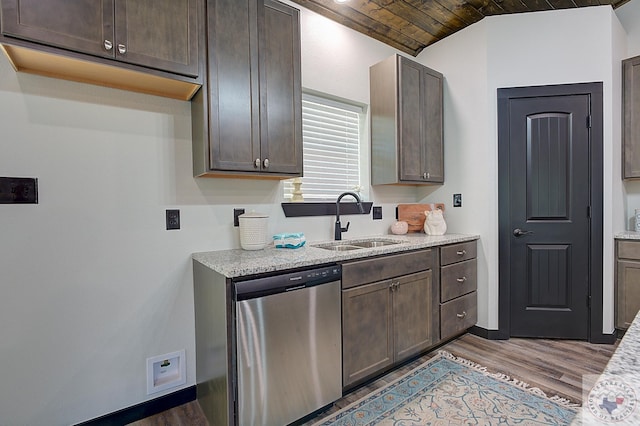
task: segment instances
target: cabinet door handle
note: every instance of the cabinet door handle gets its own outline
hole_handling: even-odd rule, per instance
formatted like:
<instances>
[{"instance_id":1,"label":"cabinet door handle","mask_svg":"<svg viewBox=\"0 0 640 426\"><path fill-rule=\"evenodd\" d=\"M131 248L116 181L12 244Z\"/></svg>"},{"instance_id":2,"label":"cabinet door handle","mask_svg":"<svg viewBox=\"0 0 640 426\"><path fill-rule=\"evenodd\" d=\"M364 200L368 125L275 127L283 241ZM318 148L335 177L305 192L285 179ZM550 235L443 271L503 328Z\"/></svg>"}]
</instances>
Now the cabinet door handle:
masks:
<instances>
[{"instance_id":1,"label":"cabinet door handle","mask_svg":"<svg viewBox=\"0 0 640 426\"><path fill-rule=\"evenodd\" d=\"M263 164L264 168L268 168L269 166L269 160L267 159L266 158L263 162Z\"/></svg>"},{"instance_id":2,"label":"cabinet door handle","mask_svg":"<svg viewBox=\"0 0 640 426\"><path fill-rule=\"evenodd\" d=\"M463 283L468 279L466 278L468 277L464 276L460 278L455 279L458 281L456 282Z\"/></svg>"},{"instance_id":3,"label":"cabinet door handle","mask_svg":"<svg viewBox=\"0 0 640 426\"><path fill-rule=\"evenodd\" d=\"M465 318L467 314L466 311L464 311L461 313L456 314L457 317L461 319Z\"/></svg>"},{"instance_id":4,"label":"cabinet door handle","mask_svg":"<svg viewBox=\"0 0 640 426\"><path fill-rule=\"evenodd\" d=\"M108 40L104 40L104 46L105 50L110 51L113 47L113 46L112 42Z\"/></svg>"},{"instance_id":5,"label":"cabinet door handle","mask_svg":"<svg viewBox=\"0 0 640 426\"><path fill-rule=\"evenodd\" d=\"M458 254L456 255L463 256L466 254L466 250L463 250L455 252Z\"/></svg>"},{"instance_id":6,"label":"cabinet door handle","mask_svg":"<svg viewBox=\"0 0 640 426\"><path fill-rule=\"evenodd\" d=\"M390 288L392 292L393 292L397 291L400 283L398 282L393 282L390 284Z\"/></svg>"},{"instance_id":7,"label":"cabinet door handle","mask_svg":"<svg viewBox=\"0 0 640 426\"><path fill-rule=\"evenodd\" d=\"M123 44L118 44L118 52L121 54L125 54L127 50L125 45Z\"/></svg>"},{"instance_id":8,"label":"cabinet door handle","mask_svg":"<svg viewBox=\"0 0 640 426\"><path fill-rule=\"evenodd\" d=\"M259 168L260 166L260 158L256 158L258 159L255 159L254 164L254 168Z\"/></svg>"}]
</instances>

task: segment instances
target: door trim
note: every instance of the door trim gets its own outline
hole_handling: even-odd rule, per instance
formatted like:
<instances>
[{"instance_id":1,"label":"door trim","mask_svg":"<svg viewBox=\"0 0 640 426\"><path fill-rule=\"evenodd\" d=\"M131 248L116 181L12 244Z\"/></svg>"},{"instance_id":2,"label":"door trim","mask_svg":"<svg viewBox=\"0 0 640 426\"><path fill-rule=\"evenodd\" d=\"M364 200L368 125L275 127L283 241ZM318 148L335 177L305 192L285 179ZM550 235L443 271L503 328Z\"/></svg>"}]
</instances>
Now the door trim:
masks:
<instances>
[{"instance_id":1,"label":"door trim","mask_svg":"<svg viewBox=\"0 0 640 426\"><path fill-rule=\"evenodd\" d=\"M510 202L509 190L510 186L508 173L509 157L509 124L508 117L510 100L519 98L569 95L590 95L591 121L589 159L590 198L591 212L589 247L589 286L590 304L588 338L591 343L608 343L611 336L603 334L603 160L603 82L556 85L507 88L497 88L498 110L498 191L499 237L499 295L498 338L507 340L510 336L510 264L511 260L510 245L511 232L509 220Z\"/></svg>"}]
</instances>

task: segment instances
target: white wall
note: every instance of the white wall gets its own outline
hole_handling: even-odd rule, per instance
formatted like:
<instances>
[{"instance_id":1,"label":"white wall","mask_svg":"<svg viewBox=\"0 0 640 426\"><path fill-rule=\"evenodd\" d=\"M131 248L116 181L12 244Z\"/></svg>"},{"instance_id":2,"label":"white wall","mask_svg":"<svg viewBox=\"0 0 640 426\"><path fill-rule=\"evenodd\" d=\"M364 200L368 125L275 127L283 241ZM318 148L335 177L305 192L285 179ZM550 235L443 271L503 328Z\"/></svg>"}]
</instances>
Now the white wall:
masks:
<instances>
[{"instance_id":1,"label":"white wall","mask_svg":"<svg viewBox=\"0 0 640 426\"><path fill-rule=\"evenodd\" d=\"M640 55L640 0L632 0L616 10L616 15L626 31L628 44L627 51L623 58L630 58ZM623 190L626 195L625 204L623 207L625 214L625 229L634 230L635 226L634 214L636 209L640 208L640 179L633 181L625 181L623 184Z\"/></svg>"},{"instance_id":2,"label":"white wall","mask_svg":"<svg viewBox=\"0 0 640 426\"><path fill-rule=\"evenodd\" d=\"M38 177L39 181L39 205L0 205L0 337L0 425L61 425L75 423L122 409L163 394L146 395L146 358L186 348L188 386L195 384L194 329L191 253L239 247L238 229L232 227L233 207L243 207L271 214L271 232L304 231L310 241L332 239L333 217L285 219L279 204L281 197L281 184L267 181L192 178L190 103L13 72L5 56L0 54L0 176ZM302 16L303 86L368 103L368 66L396 52L387 46L303 10ZM395 203L416 201L414 188L372 191L370 199L383 206L384 221L352 216L349 237L384 233L393 220ZM181 210L182 230L165 231L164 217L167 207Z\"/></svg>"},{"instance_id":3,"label":"white wall","mask_svg":"<svg viewBox=\"0 0 640 426\"><path fill-rule=\"evenodd\" d=\"M605 190L604 241L604 281L605 295L603 332L610 333L613 329L613 233L623 224L620 211L613 212L609 206L621 206L623 196L620 189L619 144L620 125L619 120L620 88L619 65L621 52L615 45L626 42L619 23L609 6L490 17L426 49L418 58L421 62L442 72L446 75L448 95L445 99L445 170L456 170L456 174L448 173L444 185L423 199L432 201L450 198L450 193L463 192L463 209L449 209L448 220L454 229L472 230L481 234L481 253L479 257L479 326L490 329L498 329L498 245L497 92L497 88L599 81L604 82L604 186ZM459 166L467 172L457 170Z\"/></svg>"},{"instance_id":4,"label":"white wall","mask_svg":"<svg viewBox=\"0 0 640 426\"><path fill-rule=\"evenodd\" d=\"M190 111L189 103L13 72L6 58L0 54L0 175L39 177L40 201L38 205L0 205L0 272L0 425L60 425L78 422L121 409L163 394L146 396L145 358L185 348L187 353L187 386L195 384L193 300L190 253L239 247L237 228L232 228L232 208L243 207L271 214L271 232L304 231L309 240L332 239L332 217L285 219L280 208L280 184L267 181L192 178ZM463 209L447 209L450 232L481 232L479 310L481 327L497 327L497 202L495 90L497 86L602 80L611 88L611 51L597 35L607 38L607 13L599 7L592 11L558 12L557 28L545 28L544 41L565 40L569 29L595 43L594 60L578 70L556 46L554 67L509 70L508 56L517 53L519 45L506 45L511 37L525 41L527 31L540 37L541 15L500 17L484 20L427 49L418 59L446 74L445 103L446 184L441 188L381 187L372 190L370 199L383 207L384 221L351 215L350 237L386 232L393 219L395 204L429 198L449 204L453 193L463 192ZM397 51L302 9L303 86L368 104L368 67ZM164 231L164 210L180 208L182 230ZM628 10L637 10L639 0L632 0ZM498 47L514 50L503 54ZM608 96L608 107L616 103ZM613 130L606 128L608 141Z\"/></svg>"},{"instance_id":5,"label":"white wall","mask_svg":"<svg viewBox=\"0 0 640 426\"><path fill-rule=\"evenodd\" d=\"M615 13L627 33L628 47L625 58L632 57L640 55L640 7L638 0L631 0L615 10Z\"/></svg>"}]
</instances>

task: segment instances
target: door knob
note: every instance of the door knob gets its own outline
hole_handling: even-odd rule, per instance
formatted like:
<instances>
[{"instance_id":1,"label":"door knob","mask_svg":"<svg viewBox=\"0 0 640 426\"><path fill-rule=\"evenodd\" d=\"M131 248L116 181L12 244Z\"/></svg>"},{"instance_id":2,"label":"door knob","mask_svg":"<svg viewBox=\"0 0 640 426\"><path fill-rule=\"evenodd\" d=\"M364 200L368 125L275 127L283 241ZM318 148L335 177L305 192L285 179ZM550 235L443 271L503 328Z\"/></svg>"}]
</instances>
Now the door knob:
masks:
<instances>
[{"instance_id":1,"label":"door knob","mask_svg":"<svg viewBox=\"0 0 640 426\"><path fill-rule=\"evenodd\" d=\"M520 237L529 234L533 234L533 231L524 231L519 228L517 228L513 230L513 235L517 237Z\"/></svg>"}]
</instances>

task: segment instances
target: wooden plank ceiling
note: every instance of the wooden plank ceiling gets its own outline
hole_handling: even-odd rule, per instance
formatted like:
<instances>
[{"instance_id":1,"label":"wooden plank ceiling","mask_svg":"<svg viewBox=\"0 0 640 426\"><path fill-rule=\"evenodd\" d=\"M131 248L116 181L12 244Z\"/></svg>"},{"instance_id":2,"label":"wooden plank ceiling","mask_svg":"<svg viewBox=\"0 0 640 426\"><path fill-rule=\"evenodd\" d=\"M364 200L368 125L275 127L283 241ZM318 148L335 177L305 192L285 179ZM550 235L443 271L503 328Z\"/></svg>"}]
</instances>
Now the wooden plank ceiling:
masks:
<instances>
[{"instance_id":1,"label":"wooden plank ceiling","mask_svg":"<svg viewBox=\"0 0 640 426\"><path fill-rule=\"evenodd\" d=\"M334 0L291 0L296 3L350 28L360 32L413 56L417 56L424 48L480 20L486 16L537 11L606 5L617 8L629 0L350 0L340 3Z\"/></svg>"}]
</instances>

